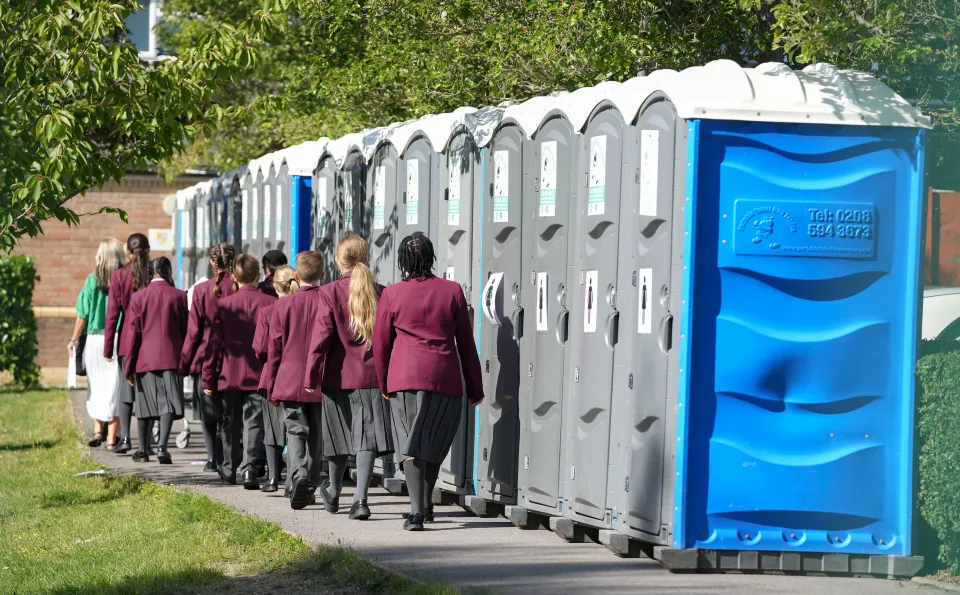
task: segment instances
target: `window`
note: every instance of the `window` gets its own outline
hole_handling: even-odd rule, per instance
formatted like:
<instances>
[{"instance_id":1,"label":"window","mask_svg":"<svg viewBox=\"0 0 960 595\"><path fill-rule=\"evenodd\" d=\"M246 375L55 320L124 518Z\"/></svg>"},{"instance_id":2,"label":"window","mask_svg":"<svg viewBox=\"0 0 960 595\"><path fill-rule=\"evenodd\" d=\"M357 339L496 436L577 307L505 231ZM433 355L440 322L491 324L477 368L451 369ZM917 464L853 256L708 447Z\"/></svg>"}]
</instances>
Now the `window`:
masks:
<instances>
[{"instance_id":1,"label":"window","mask_svg":"<svg viewBox=\"0 0 960 595\"><path fill-rule=\"evenodd\" d=\"M157 24L159 15L158 0L139 0L140 8L127 16L125 23L129 31L128 37L137 46L141 60L156 60L159 54L156 35L154 30Z\"/></svg>"}]
</instances>

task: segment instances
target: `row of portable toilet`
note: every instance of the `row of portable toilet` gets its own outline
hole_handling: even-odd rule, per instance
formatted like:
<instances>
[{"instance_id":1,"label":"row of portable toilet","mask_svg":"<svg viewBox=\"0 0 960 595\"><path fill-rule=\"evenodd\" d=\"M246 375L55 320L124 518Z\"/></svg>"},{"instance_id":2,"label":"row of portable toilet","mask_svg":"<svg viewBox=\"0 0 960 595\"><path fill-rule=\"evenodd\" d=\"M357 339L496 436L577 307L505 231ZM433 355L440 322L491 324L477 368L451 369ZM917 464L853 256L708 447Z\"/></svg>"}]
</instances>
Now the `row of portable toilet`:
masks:
<instances>
[{"instance_id":1,"label":"row of portable toilet","mask_svg":"<svg viewBox=\"0 0 960 595\"><path fill-rule=\"evenodd\" d=\"M257 180L284 180L283 160L268 156L231 175L242 199L243 252L283 245L285 229L303 229L290 254L308 246L325 253L334 279L333 248L344 233L359 233L371 243L371 267L385 286L396 281L396 245L414 230L428 234L437 246L437 274L459 282L472 306L486 398L476 410L467 409L438 485L478 514L501 511L520 526L546 525L570 538L592 532L618 553L632 553L636 544L657 545L656 555L672 568L715 568L904 575L920 570L913 552L913 419L922 205L923 139L929 120L873 77L820 64L796 72L779 63L744 69L727 60L680 72L660 71L644 77L482 110L469 108L310 144L299 200L288 190L258 191ZM308 223L264 232L260 201L279 200L271 212ZM403 477L389 461L378 469L395 483Z\"/></svg>"}]
</instances>

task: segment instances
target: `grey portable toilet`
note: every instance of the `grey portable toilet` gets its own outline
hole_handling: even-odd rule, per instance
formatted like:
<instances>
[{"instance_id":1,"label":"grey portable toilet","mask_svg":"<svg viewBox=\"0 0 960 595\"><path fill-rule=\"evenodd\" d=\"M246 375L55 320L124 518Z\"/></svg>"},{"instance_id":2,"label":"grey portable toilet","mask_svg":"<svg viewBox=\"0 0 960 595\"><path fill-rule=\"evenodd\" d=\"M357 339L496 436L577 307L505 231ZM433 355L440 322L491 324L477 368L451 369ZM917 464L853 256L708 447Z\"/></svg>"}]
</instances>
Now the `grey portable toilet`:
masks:
<instances>
[{"instance_id":1,"label":"grey portable toilet","mask_svg":"<svg viewBox=\"0 0 960 595\"><path fill-rule=\"evenodd\" d=\"M281 150L268 155L262 166L263 181L261 185L263 205L263 251L258 255L260 259L268 251L275 249L280 249L281 234L277 223L283 221L283 194L279 186L279 169L285 150Z\"/></svg>"},{"instance_id":2,"label":"grey portable toilet","mask_svg":"<svg viewBox=\"0 0 960 595\"><path fill-rule=\"evenodd\" d=\"M366 237L364 222L366 196L365 189L367 160L363 152L363 133L354 133L335 141L333 149L337 153L336 158L339 169L336 197L334 208L335 220L338 226L335 238L335 246L345 236L352 233ZM335 280L339 275L338 271L335 276L327 280Z\"/></svg>"},{"instance_id":3,"label":"grey portable toilet","mask_svg":"<svg viewBox=\"0 0 960 595\"><path fill-rule=\"evenodd\" d=\"M370 219L370 233L368 237L371 269L380 285L388 286L395 282L398 274L396 268L396 251L400 239L397 234L399 217L397 197L399 193L398 166L399 157L396 147L383 135L376 143L367 173L368 178L367 191L371 196L366 201L373 207Z\"/></svg>"},{"instance_id":4,"label":"grey portable toilet","mask_svg":"<svg viewBox=\"0 0 960 595\"><path fill-rule=\"evenodd\" d=\"M531 157L525 131L515 122L504 119L497 128L483 154L484 193L481 226L481 269L484 283L480 301L482 313L478 327L481 366L484 376L485 401L476 408L475 449L475 495L464 497L464 504L477 515L487 515L487 502L507 505L516 503L521 369L520 347L524 331L524 314L522 306L522 250L530 226L524 226L525 173L529 168Z\"/></svg>"},{"instance_id":5,"label":"grey portable toilet","mask_svg":"<svg viewBox=\"0 0 960 595\"><path fill-rule=\"evenodd\" d=\"M566 517L579 524L601 528L612 527L613 517L608 497L613 477L608 459L611 434L614 358L619 332L619 309L617 295L617 264L620 228L620 207L622 199L622 160L625 137L631 133L615 104L604 96L619 87L617 83L603 83L594 88L578 90L563 98L564 109L577 129L582 129L577 170L579 176L576 240L580 267L575 273L576 282L570 289L570 330L573 340L567 400L568 438L564 472L568 478L566 491L569 504L564 511Z\"/></svg>"},{"instance_id":6,"label":"grey portable toilet","mask_svg":"<svg viewBox=\"0 0 960 595\"><path fill-rule=\"evenodd\" d=\"M242 223L241 244L235 247L237 254L244 253L250 253L256 250L255 243L259 241L259 211L260 207L259 190L254 192L256 179L259 174L260 165L259 158L250 161L243 172L240 181L242 213Z\"/></svg>"},{"instance_id":7,"label":"grey portable toilet","mask_svg":"<svg viewBox=\"0 0 960 595\"><path fill-rule=\"evenodd\" d=\"M325 143L313 171L311 219L313 227L311 238L310 249L318 252L323 256L325 269L325 280L332 280L338 278L338 271L334 260L337 240L339 210L335 208L339 171L334 151L335 141Z\"/></svg>"},{"instance_id":8,"label":"grey portable toilet","mask_svg":"<svg viewBox=\"0 0 960 595\"><path fill-rule=\"evenodd\" d=\"M238 252L243 244L243 239L245 232L246 201L242 186L247 166L244 165L227 173L228 213L227 240Z\"/></svg>"},{"instance_id":9,"label":"grey portable toilet","mask_svg":"<svg viewBox=\"0 0 960 595\"><path fill-rule=\"evenodd\" d=\"M475 307L479 298L478 276L480 271L479 228L476 224L479 219L482 193L480 147L488 142L492 131L502 119L502 108L485 108L481 110L462 108L451 113L438 116L431 126L434 146L444 147L444 152L440 157L440 196L439 231L436 239L437 267L438 276L458 282L463 289L475 329L478 313ZM475 408L471 407L465 401L460 424L448 455L441 465L437 487L440 491L460 496L472 494L473 490ZM445 141L438 140L444 131L449 135Z\"/></svg>"},{"instance_id":10,"label":"grey portable toilet","mask_svg":"<svg viewBox=\"0 0 960 595\"><path fill-rule=\"evenodd\" d=\"M525 228L522 249L522 275L521 306L524 312L524 337L521 345L520 426L517 506L508 507L505 514L520 527L545 525L545 516L563 515L565 503L565 474L563 470L566 453L566 438L571 353L570 310L576 306L571 299L578 281L580 252L575 233L579 221L577 168L580 140L574 126L561 109L561 96L535 98L507 108L503 119L518 122L523 129L534 132L530 141L530 160L524 174L528 177L523 207Z\"/></svg>"}]
</instances>

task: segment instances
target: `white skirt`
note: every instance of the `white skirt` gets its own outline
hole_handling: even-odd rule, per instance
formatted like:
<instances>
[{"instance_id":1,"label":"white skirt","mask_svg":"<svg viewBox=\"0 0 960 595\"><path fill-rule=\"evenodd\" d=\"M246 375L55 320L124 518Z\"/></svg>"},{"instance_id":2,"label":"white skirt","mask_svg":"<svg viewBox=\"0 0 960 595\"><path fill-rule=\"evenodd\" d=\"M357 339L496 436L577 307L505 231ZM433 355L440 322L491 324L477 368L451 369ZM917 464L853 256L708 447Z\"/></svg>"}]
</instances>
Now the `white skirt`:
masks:
<instances>
[{"instance_id":1,"label":"white skirt","mask_svg":"<svg viewBox=\"0 0 960 595\"><path fill-rule=\"evenodd\" d=\"M87 410L90 417L100 421L111 421L117 414L121 375L116 357L110 363L103 357L104 341L103 332L87 335L83 357L84 364L86 368L88 388Z\"/></svg>"}]
</instances>

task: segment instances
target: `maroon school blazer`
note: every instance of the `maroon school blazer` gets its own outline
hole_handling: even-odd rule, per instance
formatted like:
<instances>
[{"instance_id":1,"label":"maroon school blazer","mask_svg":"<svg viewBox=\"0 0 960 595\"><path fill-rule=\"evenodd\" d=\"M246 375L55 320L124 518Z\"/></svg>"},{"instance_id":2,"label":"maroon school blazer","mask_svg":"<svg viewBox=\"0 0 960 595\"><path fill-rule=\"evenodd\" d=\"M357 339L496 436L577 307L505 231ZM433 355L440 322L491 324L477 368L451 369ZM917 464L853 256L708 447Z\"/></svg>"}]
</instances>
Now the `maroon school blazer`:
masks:
<instances>
[{"instance_id":1,"label":"maroon school blazer","mask_svg":"<svg viewBox=\"0 0 960 595\"><path fill-rule=\"evenodd\" d=\"M265 372L265 364L267 360L268 352L269 335L270 323L274 314L276 301L260 309L257 315L257 321L252 346L263 369L261 373L258 389L266 393L268 387L265 381L267 375Z\"/></svg>"},{"instance_id":2,"label":"maroon school blazer","mask_svg":"<svg viewBox=\"0 0 960 595\"><path fill-rule=\"evenodd\" d=\"M384 290L379 303L374 333L374 356L380 389L385 395L403 391L430 391L456 397L462 396L461 364L468 398L475 404L483 400L483 393L481 369L466 303L461 286L457 283L432 276L421 280L412 279L392 285Z\"/></svg>"},{"instance_id":3,"label":"maroon school blazer","mask_svg":"<svg viewBox=\"0 0 960 595\"><path fill-rule=\"evenodd\" d=\"M209 348L209 356L203 364L202 384L205 389L215 389L219 391L239 391L250 392L257 391L262 370L262 363L258 358L253 345L259 311L273 304L276 299L259 292L256 286L248 285L240 288L234 295L220 299L217 306L215 322L211 328Z\"/></svg>"},{"instance_id":4,"label":"maroon school blazer","mask_svg":"<svg viewBox=\"0 0 960 595\"><path fill-rule=\"evenodd\" d=\"M322 286L318 291L321 307L316 320L308 353L304 387L312 389L319 387L323 389L355 389L378 388L378 382L372 349L356 341L354 332L350 329L350 316L348 304L351 275L348 273L338 280ZM376 289L378 295L383 292L384 287L377 284Z\"/></svg>"},{"instance_id":5,"label":"maroon school blazer","mask_svg":"<svg viewBox=\"0 0 960 595\"><path fill-rule=\"evenodd\" d=\"M267 295L275 298L279 297L274 287L273 280L273 276L269 274L264 280L259 283L258 288L259 291Z\"/></svg>"},{"instance_id":6,"label":"maroon school blazer","mask_svg":"<svg viewBox=\"0 0 960 595\"><path fill-rule=\"evenodd\" d=\"M168 284L162 280L151 281L147 287L133 294L127 312L129 316L129 345L130 351L125 360L125 374L128 378L151 371L178 370L180 357L188 322L187 299L186 293Z\"/></svg>"},{"instance_id":7,"label":"maroon school blazer","mask_svg":"<svg viewBox=\"0 0 960 595\"><path fill-rule=\"evenodd\" d=\"M104 346L103 353L104 357L110 359L114 357L115 335L119 335L116 355L126 357L129 352L129 347L125 332L128 326L129 316L125 315L128 308L132 292L132 277L128 265L116 270L111 277L108 293L107 314L104 332Z\"/></svg>"},{"instance_id":8,"label":"maroon school blazer","mask_svg":"<svg viewBox=\"0 0 960 595\"><path fill-rule=\"evenodd\" d=\"M180 376L201 374L204 364L208 357L207 352L211 326L213 325L216 313L218 298L214 293L215 279L209 279L195 286L190 307L187 333L180 359ZM219 284L221 289L221 298L234 294L232 279L229 275L225 275Z\"/></svg>"},{"instance_id":9,"label":"maroon school blazer","mask_svg":"<svg viewBox=\"0 0 960 595\"><path fill-rule=\"evenodd\" d=\"M322 402L322 394L318 391L309 394L303 387L309 344L315 321L324 307L318 298L318 286L304 285L296 293L275 303L273 317L270 324L267 362L264 371L267 394L270 401Z\"/></svg>"}]
</instances>

